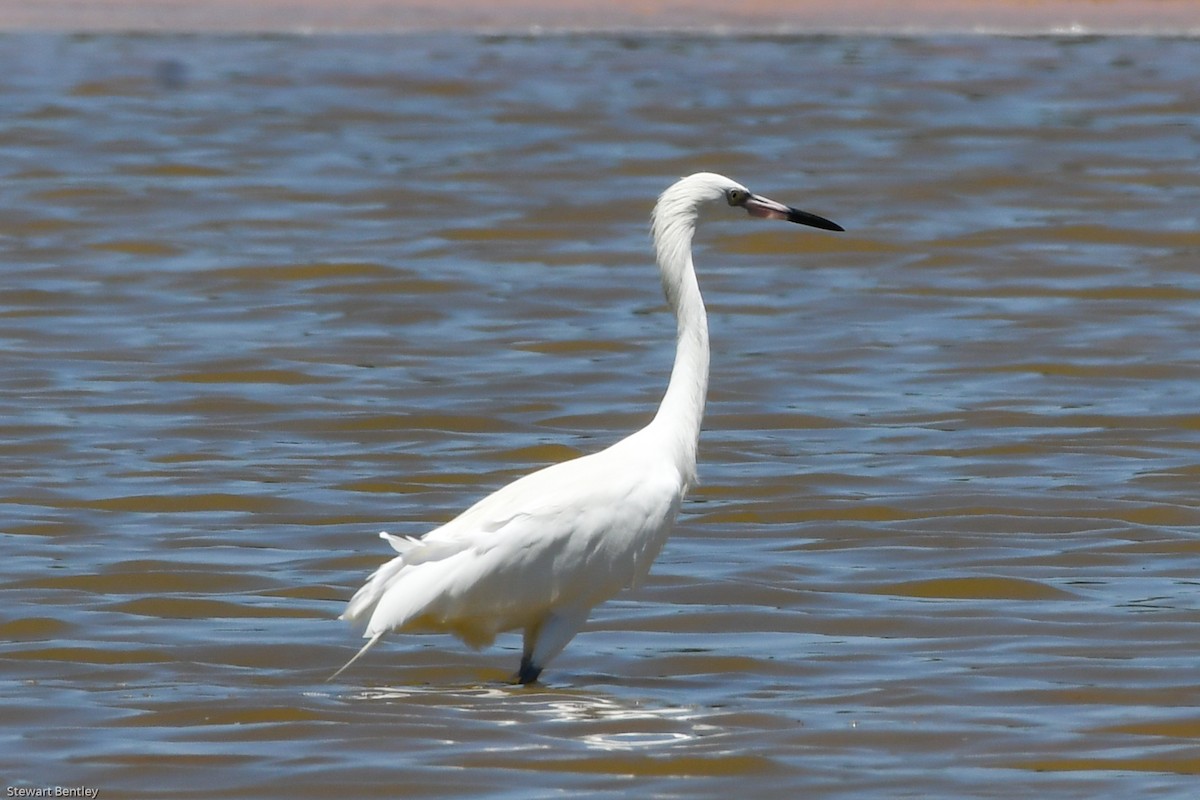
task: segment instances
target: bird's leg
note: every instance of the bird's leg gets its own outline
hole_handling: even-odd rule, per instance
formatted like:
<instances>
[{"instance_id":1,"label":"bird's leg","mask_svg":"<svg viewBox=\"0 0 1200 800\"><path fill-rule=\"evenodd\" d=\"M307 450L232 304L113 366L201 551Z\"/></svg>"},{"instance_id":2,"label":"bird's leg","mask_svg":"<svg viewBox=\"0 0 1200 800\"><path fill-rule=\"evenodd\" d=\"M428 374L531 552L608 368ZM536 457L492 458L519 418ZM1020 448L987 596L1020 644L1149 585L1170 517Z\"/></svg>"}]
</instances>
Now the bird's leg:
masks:
<instances>
[{"instance_id":1,"label":"bird's leg","mask_svg":"<svg viewBox=\"0 0 1200 800\"><path fill-rule=\"evenodd\" d=\"M534 651L542 625L542 620L525 628L523 642L523 653L519 668L515 678L515 682L525 685L535 682L542 671L542 666L534 664L533 659Z\"/></svg>"},{"instance_id":2,"label":"bird's leg","mask_svg":"<svg viewBox=\"0 0 1200 800\"><path fill-rule=\"evenodd\" d=\"M565 647L583 625L591 607L571 607L558 609L525 630L523 655L517 677L519 683L526 684L536 681L544 666Z\"/></svg>"},{"instance_id":3,"label":"bird's leg","mask_svg":"<svg viewBox=\"0 0 1200 800\"><path fill-rule=\"evenodd\" d=\"M516 681L522 685L526 685L536 682L542 671L542 667L533 664L530 656L523 656L516 677Z\"/></svg>"}]
</instances>

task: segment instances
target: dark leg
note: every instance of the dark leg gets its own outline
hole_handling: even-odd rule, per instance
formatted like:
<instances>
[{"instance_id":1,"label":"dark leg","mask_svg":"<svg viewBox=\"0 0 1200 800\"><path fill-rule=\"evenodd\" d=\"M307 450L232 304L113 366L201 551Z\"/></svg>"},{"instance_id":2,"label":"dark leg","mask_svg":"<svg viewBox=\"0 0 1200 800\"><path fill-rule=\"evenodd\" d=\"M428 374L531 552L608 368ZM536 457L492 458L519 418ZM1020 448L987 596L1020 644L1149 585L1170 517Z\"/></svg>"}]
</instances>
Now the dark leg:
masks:
<instances>
[{"instance_id":1,"label":"dark leg","mask_svg":"<svg viewBox=\"0 0 1200 800\"><path fill-rule=\"evenodd\" d=\"M515 677L516 682L523 685L527 685L536 681L542 670L542 666L534 664L534 651L538 637L540 633L543 621L539 620L525 629L523 643L523 653L518 671Z\"/></svg>"},{"instance_id":2,"label":"dark leg","mask_svg":"<svg viewBox=\"0 0 1200 800\"><path fill-rule=\"evenodd\" d=\"M556 609L524 630L523 654L516 680L522 684L528 684L536 681L547 663L557 655L583 625L590 608L581 606L571 606Z\"/></svg>"},{"instance_id":3,"label":"dark leg","mask_svg":"<svg viewBox=\"0 0 1200 800\"><path fill-rule=\"evenodd\" d=\"M522 658L517 675L517 682L524 685L536 682L542 671L542 667L534 665L530 657L527 655Z\"/></svg>"}]
</instances>

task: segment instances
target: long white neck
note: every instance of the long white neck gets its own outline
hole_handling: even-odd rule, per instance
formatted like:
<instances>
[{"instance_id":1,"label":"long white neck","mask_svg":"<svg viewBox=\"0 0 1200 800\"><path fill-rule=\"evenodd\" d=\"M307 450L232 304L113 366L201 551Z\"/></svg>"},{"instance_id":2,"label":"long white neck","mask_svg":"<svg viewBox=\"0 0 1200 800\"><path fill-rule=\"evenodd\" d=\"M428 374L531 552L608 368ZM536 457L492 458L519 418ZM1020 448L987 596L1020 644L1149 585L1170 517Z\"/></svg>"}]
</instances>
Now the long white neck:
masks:
<instances>
[{"instance_id":1,"label":"long white neck","mask_svg":"<svg viewBox=\"0 0 1200 800\"><path fill-rule=\"evenodd\" d=\"M675 359L668 386L657 413L650 425L664 440L687 484L695 483L698 441L706 398L709 368L709 343L706 311L696 278L691 255L691 245L696 219L695 205L680 206L671 204L665 194L654 211L653 238L664 291L677 320L677 346Z\"/></svg>"}]
</instances>

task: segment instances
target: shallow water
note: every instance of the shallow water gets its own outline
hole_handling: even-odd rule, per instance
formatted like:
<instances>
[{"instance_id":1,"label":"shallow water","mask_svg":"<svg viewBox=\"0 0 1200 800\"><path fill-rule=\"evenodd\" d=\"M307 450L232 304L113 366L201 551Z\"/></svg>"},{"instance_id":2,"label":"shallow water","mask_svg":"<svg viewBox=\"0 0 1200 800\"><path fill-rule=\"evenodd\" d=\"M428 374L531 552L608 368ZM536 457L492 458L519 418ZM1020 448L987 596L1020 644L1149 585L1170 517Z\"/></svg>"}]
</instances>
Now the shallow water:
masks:
<instances>
[{"instance_id":1,"label":"shallow water","mask_svg":"<svg viewBox=\"0 0 1200 800\"><path fill-rule=\"evenodd\" d=\"M1191 797L1200 767L1200 546L1199 181L1200 42L1127 38L158 37L0 37L0 192L4 600L0 607L0 775L7 787L92 787L103 797L629 797L1014 797ZM393 637L335 683L322 682L360 643L334 617L367 573L389 555L377 530L418 535L519 473L608 444L649 418L669 371L673 331L649 257L646 218L655 195L680 173L724 171L763 194L839 220L842 236L728 217L699 233L696 259L712 320L713 372L699 486L646 586L602 606L535 688L508 687L520 648L515 635L478 654L445 637Z\"/></svg>"}]
</instances>

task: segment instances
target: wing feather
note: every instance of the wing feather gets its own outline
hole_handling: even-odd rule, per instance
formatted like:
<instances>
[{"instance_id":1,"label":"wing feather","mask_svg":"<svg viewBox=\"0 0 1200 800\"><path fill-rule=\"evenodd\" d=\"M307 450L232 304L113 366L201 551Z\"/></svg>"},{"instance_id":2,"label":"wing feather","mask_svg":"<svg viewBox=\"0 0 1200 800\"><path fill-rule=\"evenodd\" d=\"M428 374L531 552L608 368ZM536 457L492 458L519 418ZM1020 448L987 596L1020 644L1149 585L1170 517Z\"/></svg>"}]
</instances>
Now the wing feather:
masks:
<instances>
[{"instance_id":1,"label":"wing feather","mask_svg":"<svg viewBox=\"0 0 1200 800\"><path fill-rule=\"evenodd\" d=\"M527 626L557 605L568 603L588 608L643 577L665 540L686 487L686 480L667 460L630 457L646 451L618 444L608 450L551 466L520 479L477 502L453 520L419 538L381 534L398 555L377 570L351 600L343 617L365 628L364 637L374 639L391 629L448 630L474 645L487 644L500 631Z\"/></svg>"}]
</instances>

